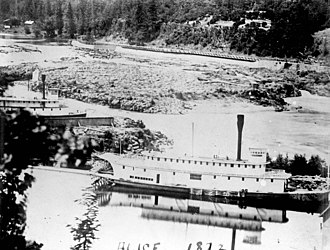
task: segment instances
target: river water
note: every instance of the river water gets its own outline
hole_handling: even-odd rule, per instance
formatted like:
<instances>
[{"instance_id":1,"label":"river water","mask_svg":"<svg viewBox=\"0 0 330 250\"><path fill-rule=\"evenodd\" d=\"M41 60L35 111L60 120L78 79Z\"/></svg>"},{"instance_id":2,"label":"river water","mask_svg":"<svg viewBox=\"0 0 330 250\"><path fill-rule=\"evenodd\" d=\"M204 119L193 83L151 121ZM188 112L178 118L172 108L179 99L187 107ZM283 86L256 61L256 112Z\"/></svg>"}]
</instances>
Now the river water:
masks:
<instances>
[{"instance_id":1,"label":"river water","mask_svg":"<svg viewBox=\"0 0 330 250\"><path fill-rule=\"evenodd\" d=\"M330 219L326 220L320 216L320 210L313 213L291 211L284 208L271 209L271 208L243 206L235 201L224 200L220 201L204 201L179 197L169 197L130 190L118 190L98 192L90 188L93 179L89 176L41 170L34 170L33 174L37 179L29 193L26 237L44 244L43 250L68 249L77 245L78 241L73 240L74 234L69 231L77 228L75 236L83 236L87 240L95 237L89 249L107 250L128 249L132 250L167 249L181 250L206 249L272 249L327 250L330 246ZM84 224L87 231L82 229Z\"/></svg>"},{"instance_id":2,"label":"river water","mask_svg":"<svg viewBox=\"0 0 330 250\"><path fill-rule=\"evenodd\" d=\"M320 211L313 213L299 212L286 209L270 209L250 207L242 208L236 204L205 202L174 197L170 198L155 195L141 194L133 194L129 191L98 194L85 188L90 187L91 178L87 176L58 173L35 170L33 174L37 179L30 191L27 215L27 238L44 244L44 249L69 249L78 243L73 238L72 228L78 237L82 230L74 230L84 223L90 228L86 232L94 233L95 238L91 249L113 249L138 250L140 245L140 250L159 249L192 250L211 249L296 249L300 250L321 249L326 250L330 249L330 231L329 220L320 217ZM258 146L267 148L273 158L279 153L292 155L296 153L309 155L318 153L329 165L330 161L329 147L330 143L330 98L313 96L303 91L303 97L286 99L294 106L304 108L287 112L275 112L269 108L259 107L246 103L222 103L217 100L204 101L196 104L193 110L184 115L143 114L110 109L105 107L67 100L70 104L87 109L89 115L104 115L111 116L118 115L142 120L149 129L161 131L174 141L173 151L181 153L193 153L197 155L211 155L216 154L235 157L237 136L236 115L240 113L245 115L243 134L242 157L247 158L248 148ZM53 64L63 56L76 56L75 52L68 47L36 46L31 45L31 49L38 48L41 52L24 52L12 53L17 47L8 48L9 53L0 55L0 65L17 64L23 62L34 62L46 67ZM186 60L190 62L221 63L224 61L214 59L190 56L179 56L180 60ZM157 53L143 51L143 56L153 58L160 57ZM161 54L161 59L177 60L178 56ZM121 52L139 56L142 52L130 50ZM7 42L0 41L2 46L8 46ZM84 220L84 214L91 219Z\"/></svg>"}]
</instances>

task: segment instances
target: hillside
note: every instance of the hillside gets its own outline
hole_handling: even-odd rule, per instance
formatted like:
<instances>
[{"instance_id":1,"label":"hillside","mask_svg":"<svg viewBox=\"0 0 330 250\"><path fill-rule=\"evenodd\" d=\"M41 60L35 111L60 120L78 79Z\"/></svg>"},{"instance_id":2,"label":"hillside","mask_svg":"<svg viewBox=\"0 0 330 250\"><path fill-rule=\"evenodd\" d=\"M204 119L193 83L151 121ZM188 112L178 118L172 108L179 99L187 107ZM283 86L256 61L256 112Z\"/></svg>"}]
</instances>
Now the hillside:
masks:
<instances>
[{"instance_id":1,"label":"hillside","mask_svg":"<svg viewBox=\"0 0 330 250\"><path fill-rule=\"evenodd\" d=\"M317 32L314 36L317 42L317 45L320 51L319 59L325 62L326 65L330 65L330 28L327 28L327 29Z\"/></svg>"},{"instance_id":2,"label":"hillside","mask_svg":"<svg viewBox=\"0 0 330 250\"><path fill-rule=\"evenodd\" d=\"M26 33L32 32L38 37L52 38L56 36L70 38L81 36L85 39L92 40L96 38L108 37L125 41L130 44L142 45L152 42L166 46L192 46L198 49L204 49L229 50L241 53L286 58L292 57L302 59L306 59L308 55L317 56L321 53L318 46L314 46L314 33L325 28L329 23L329 7L324 0L312 0L288 1L284 0L270 1L262 0L257 3L253 1L227 0L92 0L18 0L16 6L15 1L4 0L0 1L0 11L2 20L6 20L6 27L17 25L16 19L20 22L27 20L32 20L36 22L32 29L26 28Z\"/></svg>"}]
</instances>

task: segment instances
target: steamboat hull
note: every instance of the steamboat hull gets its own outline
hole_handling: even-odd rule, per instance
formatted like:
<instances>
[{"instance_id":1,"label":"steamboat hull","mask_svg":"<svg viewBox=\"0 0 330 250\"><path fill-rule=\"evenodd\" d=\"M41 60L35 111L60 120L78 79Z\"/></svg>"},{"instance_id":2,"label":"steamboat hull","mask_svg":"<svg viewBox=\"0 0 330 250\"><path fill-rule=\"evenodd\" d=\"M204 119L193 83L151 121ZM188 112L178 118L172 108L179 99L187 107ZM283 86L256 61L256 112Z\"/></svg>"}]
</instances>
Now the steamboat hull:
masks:
<instances>
[{"instance_id":1,"label":"steamboat hull","mask_svg":"<svg viewBox=\"0 0 330 250\"><path fill-rule=\"evenodd\" d=\"M293 196L288 195L276 196L259 196L257 199L256 196L248 196L239 199L235 198L227 197L198 195L194 195L189 193L179 192L169 192L162 190L156 190L143 188L131 187L119 185L115 185L110 188L109 192L111 191L123 193L138 194L160 196L174 198L196 200L218 203L237 205L240 207L253 207L271 209L287 210L300 212L315 213L320 213L326 209L329 203L323 200L316 199L312 201L308 200L300 200Z\"/></svg>"},{"instance_id":2,"label":"steamboat hull","mask_svg":"<svg viewBox=\"0 0 330 250\"><path fill-rule=\"evenodd\" d=\"M117 187L124 187L134 189L138 189L144 191L152 190L155 192L162 192L172 194L176 194L181 196L185 196L206 197L206 199L219 198L223 198L238 199L249 203L250 204L270 204L274 205L280 203L277 205L290 204L294 204L315 203L315 206L319 206L321 204L328 204L330 199L330 191L318 191L314 192L310 191L302 192L299 193L295 192L266 193L258 192L249 192L245 190L238 191L218 190L199 189L176 186L170 186L155 184L143 183L127 181L123 180L111 179L111 182Z\"/></svg>"},{"instance_id":3,"label":"steamboat hull","mask_svg":"<svg viewBox=\"0 0 330 250\"><path fill-rule=\"evenodd\" d=\"M82 112L80 113L70 113L64 114L66 113L59 114L53 113L55 114L38 114L39 117L42 117L46 119L50 119L54 118L52 119L61 118L82 118L87 116L87 113L86 112Z\"/></svg>"}]
</instances>

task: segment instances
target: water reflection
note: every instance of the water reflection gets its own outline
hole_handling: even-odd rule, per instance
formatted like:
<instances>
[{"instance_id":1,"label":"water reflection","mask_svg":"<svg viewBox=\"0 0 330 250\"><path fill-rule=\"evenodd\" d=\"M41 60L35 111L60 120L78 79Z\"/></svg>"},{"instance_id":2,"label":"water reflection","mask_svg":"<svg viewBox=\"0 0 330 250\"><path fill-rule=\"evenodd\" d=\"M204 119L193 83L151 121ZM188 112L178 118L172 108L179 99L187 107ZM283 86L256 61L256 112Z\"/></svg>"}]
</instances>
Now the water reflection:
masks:
<instances>
[{"instance_id":1,"label":"water reflection","mask_svg":"<svg viewBox=\"0 0 330 250\"><path fill-rule=\"evenodd\" d=\"M224 198L210 198L194 196L189 197L166 193L155 193L150 190L141 190L126 188L112 187L110 191L96 191L98 204L100 207L123 208L133 208L141 211L138 216L143 220L184 224L188 226L197 225L202 231L204 226L226 229L231 231L230 235L231 239L227 238L227 244L219 244L216 249L241 249L240 247L236 248L237 243L252 247L252 245L263 245L262 240L262 235L267 229L277 225L286 224L290 221L287 216L287 210L300 211L308 211L308 213L319 213L323 220L320 226L322 229L322 249L327 249L330 245L329 241L330 231L330 210L327 204L304 204L300 203L294 204L282 204L275 208L267 208L267 204L262 204L265 206L252 206L241 201L237 200L231 200ZM212 243L206 244L206 241L196 241L195 243L191 243L185 248L189 250L198 249L198 244L204 244L202 249L212 249ZM131 248L127 245L118 245L118 249L126 250ZM240 237L235 237L239 231ZM267 227L262 226L266 223ZM280 237L277 242L280 243Z\"/></svg>"},{"instance_id":2,"label":"water reflection","mask_svg":"<svg viewBox=\"0 0 330 250\"><path fill-rule=\"evenodd\" d=\"M286 210L279 210L251 207L243 207L239 206L238 201L232 201L238 204L229 204L229 200L222 200L226 203L189 199L168 197L143 193L137 193L136 190L122 189L117 189L116 191L108 192L97 192L98 202L99 206L124 207L134 207L142 209L140 216L144 219L184 223L202 225L232 229L231 249L235 249L235 244L236 230L244 231L244 235L243 242L251 244L261 244L261 236L264 229L261 224L265 221L273 223L287 223Z\"/></svg>"}]
</instances>

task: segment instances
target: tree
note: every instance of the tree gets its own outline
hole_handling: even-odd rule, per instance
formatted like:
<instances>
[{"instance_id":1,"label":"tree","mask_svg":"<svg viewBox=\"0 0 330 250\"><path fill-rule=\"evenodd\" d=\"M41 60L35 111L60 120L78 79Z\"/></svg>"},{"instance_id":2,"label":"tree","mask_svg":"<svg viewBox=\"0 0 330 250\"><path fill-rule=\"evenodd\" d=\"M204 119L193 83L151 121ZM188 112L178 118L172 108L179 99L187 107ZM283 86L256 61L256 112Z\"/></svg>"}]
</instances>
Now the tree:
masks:
<instances>
[{"instance_id":1,"label":"tree","mask_svg":"<svg viewBox=\"0 0 330 250\"><path fill-rule=\"evenodd\" d=\"M45 18L46 18L46 14L45 5L43 0L39 0L38 8L37 9L38 17L38 21L42 22L40 23L44 22Z\"/></svg>"},{"instance_id":2,"label":"tree","mask_svg":"<svg viewBox=\"0 0 330 250\"><path fill-rule=\"evenodd\" d=\"M9 17L10 13L10 4L11 0L1 0L0 3L0 13L2 18L0 19L5 19Z\"/></svg>"},{"instance_id":3,"label":"tree","mask_svg":"<svg viewBox=\"0 0 330 250\"><path fill-rule=\"evenodd\" d=\"M323 169L325 165L325 161L321 159L318 155L312 155L308 162L308 175L321 175Z\"/></svg>"},{"instance_id":4,"label":"tree","mask_svg":"<svg viewBox=\"0 0 330 250\"><path fill-rule=\"evenodd\" d=\"M133 25L134 23L133 30L136 34L135 38L136 42L138 45L142 45L146 38L147 32L147 24L146 11L145 11L143 3L139 0L137 2L136 8L132 22Z\"/></svg>"},{"instance_id":5,"label":"tree","mask_svg":"<svg viewBox=\"0 0 330 250\"><path fill-rule=\"evenodd\" d=\"M70 38L74 38L74 36L76 32L76 26L74 18L74 15L71 3L69 1L68 5L68 9L66 14L67 24L66 22L67 30L68 35L69 33Z\"/></svg>"},{"instance_id":6,"label":"tree","mask_svg":"<svg viewBox=\"0 0 330 250\"><path fill-rule=\"evenodd\" d=\"M48 38L52 38L55 37L56 34L55 33L56 28L55 25L55 19L54 17L51 17L47 18L44 24L43 29L44 29L46 33L46 37Z\"/></svg>"},{"instance_id":7,"label":"tree","mask_svg":"<svg viewBox=\"0 0 330 250\"><path fill-rule=\"evenodd\" d=\"M287 154L285 157L281 154L279 154L275 160L276 161L271 161L270 166L271 168L275 169L279 169L288 170L289 163L289 159Z\"/></svg>"},{"instance_id":8,"label":"tree","mask_svg":"<svg viewBox=\"0 0 330 250\"><path fill-rule=\"evenodd\" d=\"M30 19L34 20L35 18L36 9L35 8L35 0L25 0L24 4L24 8L25 16L26 18L32 20Z\"/></svg>"},{"instance_id":9,"label":"tree","mask_svg":"<svg viewBox=\"0 0 330 250\"><path fill-rule=\"evenodd\" d=\"M51 0L47 0L45 7L45 11L48 18L54 15L54 13L52 5L50 1Z\"/></svg>"},{"instance_id":10,"label":"tree","mask_svg":"<svg viewBox=\"0 0 330 250\"><path fill-rule=\"evenodd\" d=\"M63 31L64 24L63 19L62 2L62 0L57 0L56 13L56 25L57 33L58 35L62 35Z\"/></svg>"},{"instance_id":11,"label":"tree","mask_svg":"<svg viewBox=\"0 0 330 250\"><path fill-rule=\"evenodd\" d=\"M290 171L289 172L293 175L304 175L308 174L308 167L306 157L303 155L294 154L294 159L290 161L290 168L289 166Z\"/></svg>"},{"instance_id":12,"label":"tree","mask_svg":"<svg viewBox=\"0 0 330 250\"><path fill-rule=\"evenodd\" d=\"M77 166L85 161L89 157L91 152L90 145L85 143L82 139L56 131L52 131L37 117L25 110L20 111L8 114L0 113L1 136L0 155L0 229L0 244L2 249L17 249L36 250L40 249L42 245L35 242L26 240L24 233L26 225L26 207L27 195L26 191L31 187L34 180L33 176L25 171L35 158L39 159L43 163L47 162L54 152L54 145L57 152L62 155L67 155L66 159L70 159L71 162ZM58 151L58 144L62 151Z\"/></svg>"},{"instance_id":13,"label":"tree","mask_svg":"<svg viewBox=\"0 0 330 250\"><path fill-rule=\"evenodd\" d=\"M156 0L150 0L149 4L148 5L148 27L149 25L148 32L149 40L152 40L157 37L159 30L160 27L158 17L157 4Z\"/></svg>"},{"instance_id":14,"label":"tree","mask_svg":"<svg viewBox=\"0 0 330 250\"><path fill-rule=\"evenodd\" d=\"M77 6L77 21L78 19L77 25L78 33L81 35L85 34L85 33L87 30L87 19L86 14L87 4L86 0L80 0L80 1Z\"/></svg>"}]
</instances>

